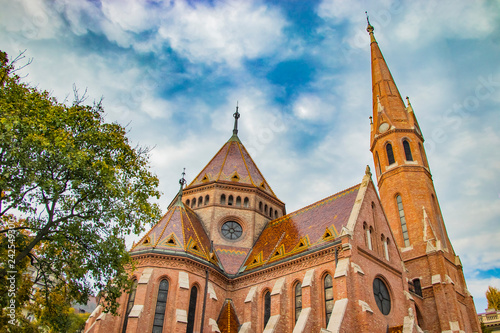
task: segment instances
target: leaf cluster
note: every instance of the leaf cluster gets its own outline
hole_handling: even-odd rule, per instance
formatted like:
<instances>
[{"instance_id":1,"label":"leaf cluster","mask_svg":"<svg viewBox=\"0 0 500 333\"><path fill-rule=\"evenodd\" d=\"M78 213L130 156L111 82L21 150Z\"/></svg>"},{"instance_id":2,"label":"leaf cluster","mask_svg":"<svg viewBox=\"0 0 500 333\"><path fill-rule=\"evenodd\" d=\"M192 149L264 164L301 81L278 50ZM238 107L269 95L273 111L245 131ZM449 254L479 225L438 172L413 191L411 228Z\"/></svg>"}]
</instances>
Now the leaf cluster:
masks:
<instances>
[{"instance_id":1,"label":"leaf cluster","mask_svg":"<svg viewBox=\"0 0 500 333\"><path fill-rule=\"evenodd\" d=\"M12 212L24 216L23 222L13 229L5 222L0 227L0 234L16 232L21 235L16 245L16 265L23 266L28 258L49 290L64 287L66 297L84 304L90 295L101 289L107 300L107 309L113 312L117 309L116 298L130 287L126 267L132 267L132 261L125 247L124 237L129 234L142 232L145 226L157 221L160 216L159 206L151 202L151 198L159 198L158 179L149 169L149 149L131 146L124 127L116 123L105 123L102 102L86 105L78 98L71 104L60 103L47 92L39 90L21 82L6 54L0 51L0 217L7 216ZM0 267L0 279L7 277L5 267Z\"/></svg>"}]
</instances>

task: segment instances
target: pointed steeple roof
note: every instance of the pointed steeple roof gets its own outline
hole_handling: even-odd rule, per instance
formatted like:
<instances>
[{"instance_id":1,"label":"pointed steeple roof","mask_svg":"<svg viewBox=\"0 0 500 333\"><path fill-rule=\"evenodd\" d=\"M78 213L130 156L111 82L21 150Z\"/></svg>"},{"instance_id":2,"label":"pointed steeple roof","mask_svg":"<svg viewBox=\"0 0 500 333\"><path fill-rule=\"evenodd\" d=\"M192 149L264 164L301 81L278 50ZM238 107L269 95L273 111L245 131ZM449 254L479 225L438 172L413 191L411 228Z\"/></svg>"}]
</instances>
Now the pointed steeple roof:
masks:
<instances>
[{"instance_id":1,"label":"pointed steeple roof","mask_svg":"<svg viewBox=\"0 0 500 333\"><path fill-rule=\"evenodd\" d=\"M243 184L258 188L263 191L276 198L276 196L246 149L238 137L237 122L240 116L237 108L233 116L235 117L235 123L232 136L188 186L187 188L211 182L227 182L237 184Z\"/></svg>"},{"instance_id":2,"label":"pointed steeple roof","mask_svg":"<svg viewBox=\"0 0 500 333\"><path fill-rule=\"evenodd\" d=\"M139 252L141 253L150 251L159 252L163 251L168 252L183 252L203 260L211 262L218 265L218 261L211 251L211 242L202 224L195 213L188 207L184 206L179 199L175 204L171 206L167 212L162 218L138 243L134 245L130 251L133 254Z\"/></svg>"},{"instance_id":3,"label":"pointed steeple roof","mask_svg":"<svg viewBox=\"0 0 500 333\"><path fill-rule=\"evenodd\" d=\"M385 60L382 54L374 35L374 29L368 21L367 31L370 35L372 80L373 108L372 141L376 134L381 134L391 128L403 128L408 129L413 127L407 110Z\"/></svg>"}]
</instances>

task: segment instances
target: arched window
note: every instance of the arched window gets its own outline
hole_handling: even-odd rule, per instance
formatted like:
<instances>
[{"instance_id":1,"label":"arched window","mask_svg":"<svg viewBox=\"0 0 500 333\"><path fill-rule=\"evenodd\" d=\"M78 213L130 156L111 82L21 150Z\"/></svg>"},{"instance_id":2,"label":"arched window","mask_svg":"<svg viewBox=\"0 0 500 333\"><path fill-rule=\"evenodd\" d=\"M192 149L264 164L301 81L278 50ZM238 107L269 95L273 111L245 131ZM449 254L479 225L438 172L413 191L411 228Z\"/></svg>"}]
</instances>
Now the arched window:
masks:
<instances>
[{"instance_id":1,"label":"arched window","mask_svg":"<svg viewBox=\"0 0 500 333\"><path fill-rule=\"evenodd\" d=\"M405 247L411 246L410 245L408 231L406 223L405 215L401 196L397 195L396 199L399 212L400 220L404 242Z\"/></svg>"},{"instance_id":2,"label":"arched window","mask_svg":"<svg viewBox=\"0 0 500 333\"><path fill-rule=\"evenodd\" d=\"M384 249L384 253L385 259L389 261L389 257L388 244L389 240L390 239L386 238L382 233L381 240L383 244Z\"/></svg>"},{"instance_id":3,"label":"arched window","mask_svg":"<svg viewBox=\"0 0 500 333\"><path fill-rule=\"evenodd\" d=\"M186 206L188 206L189 208L190 204L190 200L188 199L186 202Z\"/></svg>"},{"instance_id":4,"label":"arched window","mask_svg":"<svg viewBox=\"0 0 500 333\"><path fill-rule=\"evenodd\" d=\"M295 320L295 324L296 323L300 315L302 308L302 287L300 282L297 282L294 289L295 292L294 297Z\"/></svg>"},{"instance_id":5,"label":"arched window","mask_svg":"<svg viewBox=\"0 0 500 333\"><path fill-rule=\"evenodd\" d=\"M324 279L324 296L325 308L326 326L328 325L332 311L333 311L334 304L333 289L333 282L331 274L327 274Z\"/></svg>"},{"instance_id":6,"label":"arched window","mask_svg":"<svg viewBox=\"0 0 500 333\"><path fill-rule=\"evenodd\" d=\"M243 206L246 208L250 207L249 206L249 199L250 198L246 197L245 196Z\"/></svg>"},{"instance_id":7,"label":"arched window","mask_svg":"<svg viewBox=\"0 0 500 333\"><path fill-rule=\"evenodd\" d=\"M263 315L264 321L264 329L267 324L269 320L271 313L271 295L269 291L266 291L264 295L264 317Z\"/></svg>"},{"instance_id":8,"label":"arched window","mask_svg":"<svg viewBox=\"0 0 500 333\"><path fill-rule=\"evenodd\" d=\"M272 219L273 214L273 210L272 207L269 207L269 215Z\"/></svg>"},{"instance_id":9,"label":"arched window","mask_svg":"<svg viewBox=\"0 0 500 333\"><path fill-rule=\"evenodd\" d=\"M195 317L197 298L197 287L193 286L191 290L189 303L189 307L187 319L187 326L186 333L193 333L194 327Z\"/></svg>"},{"instance_id":10,"label":"arched window","mask_svg":"<svg viewBox=\"0 0 500 333\"><path fill-rule=\"evenodd\" d=\"M203 197L200 196L198 199L198 205L196 206L200 207L202 205L203 201Z\"/></svg>"},{"instance_id":11,"label":"arched window","mask_svg":"<svg viewBox=\"0 0 500 333\"><path fill-rule=\"evenodd\" d=\"M241 198L239 195L236 199L236 205L237 207L241 207Z\"/></svg>"},{"instance_id":12,"label":"arched window","mask_svg":"<svg viewBox=\"0 0 500 333\"><path fill-rule=\"evenodd\" d=\"M276 209L274 214L275 216L273 217L278 218L278 212Z\"/></svg>"},{"instance_id":13,"label":"arched window","mask_svg":"<svg viewBox=\"0 0 500 333\"><path fill-rule=\"evenodd\" d=\"M259 211L263 212L262 211L263 208L262 207L262 202L259 202Z\"/></svg>"},{"instance_id":14,"label":"arched window","mask_svg":"<svg viewBox=\"0 0 500 333\"><path fill-rule=\"evenodd\" d=\"M135 299L136 291L138 283L138 281L136 280L134 280L132 286L132 288L129 295L124 321L122 332L125 333L127 328L128 321L129 315L133 307Z\"/></svg>"},{"instance_id":15,"label":"arched window","mask_svg":"<svg viewBox=\"0 0 500 333\"><path fill-rule=\"evenodd\" d=\"M196 205L196 198L194 198L192 199L191 208L194 208Z\"/></svg>"},{"instance_id":16,"label":"arched window","mask_svg":"<svg viewBox=\"0 0 500 333\"><path fill-rule=\"evenodd\" d=\"M421 157L423 164L426 167L428 167L428 163L426 158L425 153L423 150L422 146L420 143L418 144Z\"/></svg>"},{"instance_id":17,"label":"arched window","mask_svg":"<svg viewBox=\"0 0 500 333\"><path fill-rule=\"evenodd\" d=\"M405 154L405 157L407 161L413 161L413 159L409 143L407 140L403 140L403 146Z\"/></svg>"},{"instance_id":18,"label":"arched window","mask_svg":"<svg viewBox=\"0 0 500 333\"><path fill-rule=\"evenodd\" d=\"M155 311L152 333L162 333L165 314L169 285L168 281L165 279L160 282L158 293L157 301Z\"/></svg>"},{"instance_id":19,"label":"arched window","mask_svg":"<svg viewBox=\"0 0 500 333\"><path fill-rule=\"evenodd\" d=\"M367 235L368 237L368 245L370 246L368 246L370 250L373 250L373 236L374 232L372 231L374 231L372 226L370 226L367 230L369 231Z\"/></svg>"},{"instance_id":20,"label":"arched window","mask_svg":"<svg viewBox=\"0 0 500 333\"><path fill-rule=\"evenodd\" d=\"M386 146L386 150L387 154L388 165L395 163L395 161L393 151L392 145L389 142Z\"/></svg>"},{"instance_id":21,"label":"arched window","mask_svg":"<svg viewBox=\"0 0 500 333\"><path fill-rule=\"evenodd\" d=\"M223 193L221 196L220 203L221 205L225 205L226 203L226 197Z\"/></svg>"},{"instance_id":22,"label":"arched window","mask_svg":"<svg viewBox=\"0 0 500 333\"><path fill-rule=\"evenodd\" d=\"M267 216L268 211L268 207L266 203L264 206L264 214L266 214Z\"/></svg>"},{"instance_id":23,"label":"arched window","mask_svg":"<svg viewBox=\"0 0 500 333\"><path fill-rule=\"evenodd\" d=\"M228 198L228 205L233 205L233 202L234 200L232 195L231 194Z\"/></svg>"},{"instance_id":24,"label":"arched window","mask_svg":"<svg viewBox=\"0 0 500 333\"><path fill-rule=\"evenodd\" d=\"M378 172L379 177L382 174L380 161L379 156L377 151L375 155L376 157L376 164L378 165L376 165Z\"/></svg>"},{"instance_id":25,"label":"arched window","mask_svg":"<svg viewBox=\"0 0 500 333\"><path fill-rule=\"evenodd\" d=\"M376 303L380 311L385 315L389 315L391 308L391 300L388 288L387 287L383 280L379 278L375 278L373 282L373 291Z\"/></svg>"},{"instance_id":26,"label":"arched window","mask_svg":"<svg viewBox=\"0 0 500 333\"><path fill-rule=\"evenodd\" d=\"M204 205L208 205L209 201L209 195L207 195L205 196Z\"/></svg>"}]
</instances>

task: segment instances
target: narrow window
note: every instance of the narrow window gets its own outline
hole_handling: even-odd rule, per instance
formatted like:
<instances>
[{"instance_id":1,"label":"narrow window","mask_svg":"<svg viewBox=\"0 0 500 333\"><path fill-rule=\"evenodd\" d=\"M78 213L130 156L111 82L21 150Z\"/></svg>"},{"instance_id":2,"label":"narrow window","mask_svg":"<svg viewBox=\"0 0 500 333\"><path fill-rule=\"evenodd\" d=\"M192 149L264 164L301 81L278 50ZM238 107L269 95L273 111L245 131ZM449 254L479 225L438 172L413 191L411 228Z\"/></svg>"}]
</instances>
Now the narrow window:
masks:
<instances>
[{"instance_id":1,"label":"narrow window","mask_svg":"<svg viewBox=\"0 0 500 333\"><path fill-rule=\"evenodd\" d=\"M246 208L250 207L249 206L249 198L247 197L245 197L243 206Z\"/></svg>"},{"instance_id":2,"label":"narrow window","mask_svg":"<svg viewBox=\"0 0 500 333\"><path fill-rule=\"evenodd\" d=\"M132 288L130 292L125 316L124 321L122 332L125 333L127 328L128 320L129 315L133 307L135 299L136 292L138 281L136 280L134 280L132 286Z\"/></svg>"},{"instance_id":3,"label":"narrow window","mask_svg":"<svg viewBox=\"0 0 500 333\"><path fill-rule=\"evenodd\" d=\"M209 201L209 195L206 195L205 198L204 205L208 205Z\"/></svg>"},{"instance_id":4,"label":"narrow window","mask_svg":"<svg viewBox=\"0 0 500 333\"><path fill-rule=\"evenodd\" d=\"M272 207L269 207L269 215L272 219L273 210Z\"/></svg>"},{"instance_id":5,"label":"narrow window","mask_svg":"<svg viewBox=\"0 0 500 333\"><path fill-rule=\"evenodd\" d=\"M241 198L239 195L236 199L236 205L237 207L241 207Z\"/></svg>"},{"instance_id":6,"label":"narrow window","mask_svg":"<svg viewBox=\"0 0 500 333\"><path fill-rule=\"evenodd\" d=\"M231 194L228 198L228 205L233 205L233 202L234 200L232 195Z\"/></svg>"},{"instance_id":7,"label":"narrow window","mask_svg":"<svg viewBox=\"0 0 500 333\"><path fill-rule=\"evenodd\" d=\"M388 164L390 165L394 163L395 163L395 161L393 151L392 145L389 142L386 146L386 150L387 154Z\"/></svg>"},{"instance_id":8,"label":"narrow window","mask_svg":"<svg viewBox=\"0 0 500 333\"><path fill-rule=\"evenodd\" d=\"M198 207L200 207L202 205L203 201L203 197L200 196L198 199Z\"/></svg>"},{"instance_id":9,"label":"narrow window","mask_svg":"<svg viewBox=\"0 0 500 333\"><path fill-rule=\"evenodd\" d=\"M295 303L294 301L295 307L295 323L296 323L300 315L302 308L302 287L300 282L296 282L298 283L295 286Z\"/></svg>"},{"instance_id":10,"label":"narrow window","mask_svg":"<svg viewBox=\"0 0 500 333\"><path fill-rule=\"evenodd\" d=\"M415 294L416 294L422 297L422 291L420 279L419 280L418 278L413 280L414 290Z\"/></svg>"},{"instance_id":11,"label":"narrow window","mask_svg":"<svg viewBox=\"0 0 500 333\"><path fill-rule=\"evenodd\" d=\"M195 317L196 306L197 298L197 287L193 286L191 290L190 297L188 314L187 321L187 326L186 333L193 333Z\"/></svg>"},{"instance_id":12,"label":"narrow window","mask_svg":"<svg viewBox=\"0 0 500 333\"><path fill-rule=\"evenodd\" d=\"M266 291L266 292L264 296L264 328L265 328L269 320L271 312L271 295L269 291Z\"/></svg>"},{"instance_id":13,"label":"narrow window","mask_svg":"<svg viewBox=\"0 0 500 333\"><path fill-rule=\"evenodd\" d=\"M364 227L366 234L366 244L368 248L368 249L372 250L372 246L371 231L371 227L368 227L365 223Z\"/></svg>"},{"instance_id":14,"label":"narrow window","mask_svg":"<svg viewBox=\"0 0 500 333\"><path fill-rule=\"evenodd\" d=\"M268 208L267 203L266 205L265 203L264 210L264 214L266 214L267 216Z\"/></svg>"},{"instance_id":15,"label":"narrow window","mask_svg":"<svg viewBox=\"0 0 500 333\"><path fill-rule=\"evenodd\" d=\"M152 333L162 333L166 307L169 285L167 280L162 280L160 283L158 292L157 303L156 305Z\"/></svg>"},{"instance_id":16,"label":"narrow window","mask_svg":"<svg viewBox=\"0 0 500 333\"><path fill-rule=\"evenodd\" d=\"M226 197L223 193L221 196L220 203L221 205L225 205L226 203Z\"/></svg>"},{"instance_id":17,"label":"narrow window","mask_svg":"<svg viewBox=\"0 0 500 333\"><path fill-rule=\"evenodd\" d=\"M259 202L259 211L263 212L262 211L262 202Z\"/></svg>"},{"instance_id":18,"label":"narrow window","mask_svg":"<svg viewBox=\"0 0 500 333\"><path fill-rule=\"evenodd\" d=\"M324 279L324 294L325 308L326 326L328 325L332 311L333 311L334 304L333 289L333 282L331 274L327 274Z\"/></svg>"},{"instance_id":19,"label":"narrow window","mask_svg":"<svg viewBox=\"0 0 500 333\"><path fill-rule=\"evenodd\" d=\"M404 139L403 144L405 155L405 157L407 161L413 161L413 159L409 143L406 139L405 141Z\"/></svg>"},{"instance_id":20,"label":"narrow window","mask_svg":"<svg viewBox=\"0 0 500 333\"><path fill-rule=\"evenodd\" d=\"M389 257L388 244L389 240L388 238L384 238L384 235L382 235L382 240L384 249L384 253L385 259L389 261L390 260Z\"/></svg>"},{"instance_id":21,"label":"narrow window","mask_svg":"<svg viewBox=\"0 0 500 333\"><path fill-rule=\"evenodd\" d=\"M403 207L402 199L400 195L396 195L398 196L396 197L399 213L402 230L402 231L404 242L405 247L406 247L410 246L409 237L406 222L405 215Z\"/></svg>"},{"instance_id":22,"label":"narrow window","mask_svg":"<svg viewBox=\"0 0 500 333\"><path fill-rule=\"evenodd\" d=\"M376 166L378 171L378 175L380 176L382 172L381 170L381 166L379 156L377 151L376 153L376 164L377 164Z\"/></svg>"},{"instance_id":23,"label":"narrow window","mask_svg":"<svg viewBox=\"0 0 500 333\"><path fill-rule=\"evenodd\" d=\"M191 208L194 208L196 205L196 198L194 198L192 199Z\"/></svg>"},{"instance_id":24,"label":"narrow window","mask_svg":"<svg viewBox=\"0 0 500 333\"><path fill-rule=\"evenodd\" d=\"M279 211L275 210L275 218L278 218L278 212Z\"/></svg>"},{"instance_id":25,"label":"narrow window","mask_svg":"<svg viewBox=\"0 0 500 333\"><path fill-rule=\"evenodd\" d=\"M422 161L424 166L428 168L428 164L427 160L425 156L425 152L424 152L421 144L420 143L418 144L421 157Z\"/></svg>"},{"instance_id":26,"label":"narrow window","mask_svg":"<svg viewBox=\"0 0 500 333\"><path fill-rule=\"evenodd\" d=\"M186 202L186 206L188 206L189 208L190 204L190 200L188 199Z\"/></svg>"}]
</instances>

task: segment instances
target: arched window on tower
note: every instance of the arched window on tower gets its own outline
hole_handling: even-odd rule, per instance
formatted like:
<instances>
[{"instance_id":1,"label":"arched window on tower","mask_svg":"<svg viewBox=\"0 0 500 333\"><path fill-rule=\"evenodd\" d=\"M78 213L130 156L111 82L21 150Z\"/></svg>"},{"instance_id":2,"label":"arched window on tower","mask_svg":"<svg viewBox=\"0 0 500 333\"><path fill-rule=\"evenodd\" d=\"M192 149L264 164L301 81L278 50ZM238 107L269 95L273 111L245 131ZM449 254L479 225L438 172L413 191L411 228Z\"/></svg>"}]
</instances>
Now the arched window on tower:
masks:
<instances>
[{"instance_id":1,"label":"arched window on tower","mask_svg":"<svg viewBox=\"0 0 500 333\"><path fill-rule=\"evenodd\" d=\"M331 274L327 274L324 279L324 297L326 324L325 326L327 326L329 322L331 314L333 310L334 305L333 286L333 282Z\"/></svg>"},{"instance_id":2,"label":"arched window on tower","mask_svg":"<svg viewBox=\"0 0 500 333\"><path fill-rule=\"evenodd\" d=\"M274 213L274 218L278 218L278 212L276 209Z\"/></svg>"},{"instance_id":3,"label":"arched window on tower","mask_svg":"<svg viewBox=\"0 0 500 333\"><path fill-rule=\"evenodd\" d=\"M385 259L389 261L389 256L388 245L389 239L387 238L382 234L381 236L381 240L383 244L384 255Z\"/></svg>"},{"instance_id":4,"label":"arched window on tower","mask_svg":"<svg viewBox=\"0 0 500 333\"><path fill-rule=\"evenodd\" d=\"M196 206L200 207L202 205L203 201L203 197L200 196L198 199L198 205Z\"/></svg>"},{"instance_id":5,"label":"arched window on tower","mask_svg":"<svg viewBox=\"0 0 500 333\"><path fill-rule=\"evenodd\" d=\"M376 157L376 164L378 165L376 165L378 173L378 177L379 176L382 174L380 161L379 156L377 151L375 155Z\"/></svg>"},{"instance_id":6,"label":"arched window on tower","mask_svg":"<svg viewBox=\"0 0 500 333\"><path fill-rule=\"evenodd\" d=\"M207 195L205 196L204 205L208 205L209 201L209 195Z\"/></svg>"},{"instance_id":7,"label":"arched window on tower","mask_svg":"<svg viewBox=\"0 0 500 333\"><path fill-rule=\"evenodd\" d=\"M368 249L372 250L372 232L372 228L368 226L366 222L364 222L363 227L363 228L365 231L366 237L365 241L368 248Z\"/></svg>"},{"instance_id":8,"label":"arched window on tower","mask_svg":"<svg viewBox=\"0 0 500 333\"><path fill-rule=\"evenodd\" d=\"M263 212L262 211L263 207L262 208L262 203L260 200L259 205L259 211Z\"/></svg>"},{"instance_id":9,"label":"arched window on tower","mask_svg":"<svg viewBox=\"0 0 500 333\"><path fill-rule=\"evenodd\" d=\"M387 155L388 165L395 163L394 155L392 145L389 143L386 144L386 149Z\"/></svg>"},{"instance_id":10,"label":"arched window on tower","mask_svg":"<svg viewBox=\"0 0 500 333\"><path fill-rule=\"evenodd\" d=\"M233 205L233 202L234 200L232 195L229 195L228 200L228 205Z\"/></svg>"},{"instance_id":11,"label":"arched window on tower","mask_svg":"<svg viewBox=\"0 0 500 333\"><path fill-rule=\"evenodd\" d=\"M194 198L192 199L191 208L194 208L196 205L196 198Z\"/></svg>"},{"instance_id":12,"label":"arched window on tower","mask_svg":"<svg viewBox=\"0 0 500 333\"><path fill-rule=\"evenodd\" d=\"M246 197L245 196L243 205L245 208L249 208L249 199L250 198Z\"/></svg>"},{"instance_id":13,"label":"arched window on tower","mask_svg":"<svg viewBox=\"0 0 500 333\"><path fill-rule=\"evenodd\" d=\"M295 284L294 291L294 304L295 314L294 312L295 318L295 323L296 323L300 315L302 308L302 286L300 282L298 282Z\"/></svg>"},{"instance_id":14,"label":"arched window on tower","mask_svg":"<svg viewBox=\"0 0 500 333\"><path fill-rule=\"evenodd\" d=\"M189 208L190 204L190 200L188 199L186 202L186 206L188 206Z\"/></svg>"},{"instance_id":15,"label":"arched window on tower","mask_svg":"<svg viewBox=\"0 0 500 333\"><path fill-rule=\"evenodd\" d=\"M272 219L273 213L273 208L271 207L269 207L269 215Z\"/></svg>"},{"instance_id":16,"label":"arched window on tower","mask_svg":"<svg viewBox=\"0 0 500 333\"><path fill-rule=\"evenodd\" d=\"M196 286L193 286L191 290L190 296L188 313L187 320L187 324L186 333L193 333L194 327L195 317L197 298L197 293L198 291Z\"/></svg>"},{"instance_id":17,"label":"arched window on tower","mask_svg":"<svg viewBox=\"0 0 500 333\"><path fill-rule=\"evenodd\" d=\"M220 203L221 205L225 205L226 203L226 197L223 193L221 196Z\"/></svg>"},{"instance_id":18,"label":"arched window on tower","mask_svg":"<svg viewBox=\"0 0 500 333\"><path fill-rule=\"evenodd\" d=\"M404 242L404 246L406 247L410 246L408 231L406 223L405 215L401 196L397 195L396 199L399 213L400 220Z\"/></svg>"},{"instance_id":19,"label":"arched window on tower","mask_svg":"<svg viewBox=\"0 0 500 333\"><path fill-rule=\"evenodd\" d=\"M405 154L406 161L413 161L413 159L409 142L405 139L404 141L403 139L403 146Z\"/></svg>"},{"instance_id":20,"label":"arched window on tower","mask_svg":"<svg viewBox=\"0 0 500 333\"><path fill-rule=\"evenodd\" d=\"M264 295L264 300L263 298L264 304L264 317L263 315L264 323L264 328L265 328L268 322L271 315L271 295L269 291L266 291Z\"/></svg>"},{"instance_id":21,"label":"arched window on tower","mask_svg":"<svg viewBox=\"0 0 500 333\"><path fill-rule=\"evenodd\" d=\"M268 211L268 207L266 203L264 206L264 214L266 214L267 216Z\"/></svg>"},{"instance_id":22,"label":"arched window on tower","mask_svg":"<svg viewBox=\"0 0 500 333\"><path fill-rule=\"evenodd\" d=\"M421 157L422 161L424 166L428 168L428 163L426 158L425 153L423 150L422 146L420 143L418 144Z\"/></svg>"},{"instance_id":23,"label":"arched window on tower","mask_svg":"<svg viewBox=\"0 0 500 333\"><path fill-rule=\"evenodd\" d=\"M236 205L237 207L241 207L241 198L239 195L236 199Z\"/></svg>"},{"instance_id":24,"label":"arched window on tower","mask_svg":"<svg viewBox=\"0 0 500 333\"><path fill-rule=\"evenodd\" d=\"M127 327L129 315L133 307L135 299L136 291L138 283L138 281L134 279L132 286L132 288L129 295L124 321L122 332L125 333L127 329Z\"/></svg>"},{"instance_id":25,"label":"arched window on tower","mask_svg":"<svg viewBox=\"0 0 500 333\"><path fill-rule=\"evenodd\" d=\"M165 279L160 282L158 293L157 301L155 311L152 333L163 333L163 325L165 316L167 300L169 285L168 281Z\"/></svg>"}]
</instances>

